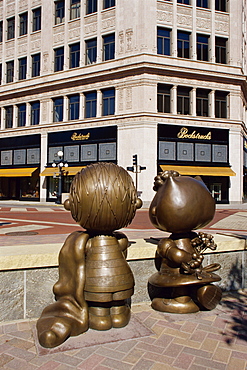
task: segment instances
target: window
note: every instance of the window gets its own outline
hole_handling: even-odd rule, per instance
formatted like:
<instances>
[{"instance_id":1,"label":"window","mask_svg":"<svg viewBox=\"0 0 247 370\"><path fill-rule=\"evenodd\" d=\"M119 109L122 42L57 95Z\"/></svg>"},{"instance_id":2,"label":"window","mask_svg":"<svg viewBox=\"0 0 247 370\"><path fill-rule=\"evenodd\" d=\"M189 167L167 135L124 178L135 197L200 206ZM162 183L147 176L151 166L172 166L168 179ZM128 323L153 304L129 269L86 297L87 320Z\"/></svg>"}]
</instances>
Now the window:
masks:
<instances>
[{"instance_id":1,"label":"window","mask_svg":"<svg viewBox=\"0 0 247 370\"><path fill-rule=\"evenodd\" d=\"M70 68L74 68L79 67L80 61L80 43L75 43L77 44L70 45L70 59L69 66Z\"/></svg>"},{"instance_id":2,"label":"window","mask_svg":"<svg viewBox=\"0 0 247 370\"><path fill-rule=\"evenodd\" d=\"M104 0L103 5L103 9L107 9L108 8L116 6L115 5L115 0Z\"/></svg>"},{"instance_id":3,"label":"window","mask_svg":"<svg viewBox=\"0 0 247 370\"><path fill-rule=\"evenodd\" d=\"M96 117L96 113L97 99L97 95L96 90L95 92L91 92L85 93L85 118L87 118Z\"/></svg>"},{"instance_id":4,"label":"window","mask_svg":"<svg viewBox=\"0 0 247 370\"><path fill-rule=\"evenodd\" d=\"M219 37L216 37L215 42L215 49L216 63L226 64L226 57L227 43L227 39Z\"/></svg>"},{"instance_id":5,"label":"window","mask_svg":"<svg viewBox=\"0 0 247 370\"><path fill-rule=\"evenodd\" d=\"M227 118L227 98L228 94L227 92L217 91L215 93L215 117L218 118Z\"/></svg>"},{"instance_id":6,"label":"window","mask_svg":"<svg viewBox=\"0 0 247 370\"><path fill-rule=\"evenodd\" d=\"M197 7L208 8L208 0L197 0Z\"/></svg>"},{"instance_id":7,"label":"window","mask_svg":"<svg viewBox=\"0 0 247 370\"><path fill-rule=\"evenodd\" d=\"M28 13L26 12L24 13L19 16L20 26L19 34L20 36L25 35L27 34L28 20Z\"/></svg>"},{"instance_id":8,"label":"window","mask_svg":"<svg viewBox=\"0 0 247 370\"><path fill-rule=\"evenodd\" d=\"M96 12L97 12L97 0L87 0L86 7L86 14L90 14Z\"/></svg>"},{"instance_id":9,"label":"window","mask_svg":"<svg viewBox=\"0 0 247 370\"><path fill-rule=\"evenodd\" d=\"M40 53L37 54L33 55L32 56L32 77L35 77L40 76Z\"/></svg>"},{"instance_id":10,"label":"window","mask_svg":"<svg viewBox=\"0 0 247 370\"><path fill-rule=\"evenodd\" d=\"M40 102L32 102L31 105L31 125L38 125L40 121Z\"/></svg>"},{"instance_id":11,"label":"window","mask_svg":"<svg viewBox=\"0 0 247 370\"><path fill-rule=\"evenodd\" d=\"M74 95L69 97L69 120L72 120L79 119L79 102L80 96L78 95Z\"/></svg>"},{"instance_id":12,"label":"window","mask_svg":"<svg viewBox=\"0 0 247 370\"><path fill-rule=\"evenodd\" d=\"M13 39L15 36L15 18L13 17L7 20L7 40Z\"/></svg>"},{"instance_id":13,"label":"window","mask_svg":"<svg viewBox=\"0 0 247 370\"><path fill-rule=\"evenodd\" d=\"M86 43L86 64L89 65L93 63L96 63L97 55L97 39L95 38L96 39L87 40Z\"/></svg>"},{"instance_id":14,"label":"window","mask_svg":"<svg viewBox=\"0 0 247 370\"><path fill-rule=\"evenodd\" d=\"M171 86L169 85L158 84L158 89L157 104L157 108L158 112L166 113L170 113L170 92Z\"/></svg>"},{"instance_id":15,"label":"window","mask_svg":"<svg viewBox=\"0 0 247 370\"><path fill-rule=\"evenodd\" d=\"M177 49L178 57L185 58L189 58L190 50L190 33L178 31L177 36Z\"/></svg>"},{"instance_id":16,"label":"window","mask_svg":"<svg viewBox=\"0 0 247 370\"><path fill-rule=\"evenodd\" d=\"M215 10L226 12L226 0L215 0Z\"/></svg>"},{"instance_id":17,"label":"window","mask_svg":"<svg viewBox=\"0 0 247 370\"><path fill-rule=\"evenodd\" d=\"M63 121L63 98L57 98L53 99L53 122L59 122Z\"/></svg>"},{"instance_id":18,"label":"window","mask_svg":"<svg viewBox=\"0 0 247 370\"><path fill-rule=\"evenodd\" d=\"M115 34L109 34L111 35L103 36L103 60L105 61L110 60L115 58Z\"/></svg>"},{"instance_id":19,"label":"window","mask_svg":"<svg viewBox=\"0 0 247 370\"><path fill-rule=\"evenodd\" d=\"M64 66L64 47L61 47L54 50L54 72L61 71L63 70Z\"/></svg>"},{"instance_id":20,"label":"window","mask_svg":"<svg viewBox=\"0 0 247 370\"><path fill-rule=\"evenodd\" d=\"M33 13L33 20L32 31L34 32L40 30L41 30L41 8L37 8L32 11Z\"/></svg>"},{"instance_id":21,"label":"window","mask_svg":"<svg viewBox=\"0 0 247 370\"><path fill-rule=\"evenodd\" d=\"M6 114L5 119L6 117L5 122L5 128L12 128L13 126L13 106L9 106L5 108L5 112Z\"/></svg>"},{"instance_id":22,"label":"window","mask_svg":"<svg viewBox=\"0 0 247 370\"><path fill-rule=\"evenodd\" d=\"M2 84L2 64L0 64L0 84ZM0 109L0 111L1 111L1 110Z\"/></svg>"},{"instance_id":23,"label":"window","mask_svg":"<svg viewBox=\"0 0 247 370\"><path fill-rule=\"evenodd\" d=\"M190 1L188 0L177 0L177 3L180 3L188 5L190 4Z\"/></svg>"},{"instance_id":24,"label":"window","mask_svg":"<svg viewBox=\"0 0 247 370\"><path fill-rule=\"evenodd\" d=\"M22 127L26 125L26 104L22 104L18 105L18 118L17 123L18 127Z\"/></svg>"},{"instance_id":25,"label":"window","mask_svg":"<svg viewBox=\"0 0 247 370\"><path fill-rule=\"evenodd\" d=\"M102 111L103 116L112 115L115 113L115 89L107 89L109 90L104 90L102 91L103 107L103 113Z\"/></svg>"},{"instance_id":26,"label":"window","mask_svg":"<svg viewBox=\"0 0 247 370\"><path fill-rule=\"evenodd\" d=\"M19 60L19 80L22 80L26 79L27 69L27 57L25 57L20 59Z\"/></svg>"},{"instance_id":27,"label":"window","mask_svg":"<svg viewBox=\"0 0 247 370\"><path fill-rule=\"evenodd\" d=\"M209 37L204 35L197 34L197 60L208 61L208 43Z\"/></svg>"},{"instance_id":28,"label":"window","mask_svg":"<svg viewBox=\"0 0 247 370\"><path fill-rule=\"evenodd\" d=\"M60 1L55 1L55 24L59 24L64 22L65 18L65 5L64 0L58 0Z\"/></svg>"},{"instance_id":29,"label":"window","mask_svg":"<svg viewBox=\"0 0 247 370\"><path fill-rule=\"evenodd\" d=\"M163 55L170 55L170 30L162 28L158 28L157 33L157 53Z\"/></svg>"},{"instance_id":30,"label":"window","mask_svg":"<svg viewBox=\"0 0 247 370\"><path fill-rule=\"evenodd\" d=\"M178 114L189 115L190 113L190 88L184 87L178 87L177 90L177 112Z\"/></svg>"},{"instance_id":31,"label":"window","mask_svg":"<svg viewBox=\"0 0 247 370\"><path fill-rule=\"evenodd\" d=\"M0 42L4 41L3 40L3 21L0 21Z\"/></svg>"},{"instance_id":32,"label":"window","mask_svg":"<svg viewBox=\"0 0 247 370\"><path fill-rule=\"evenodd\" d=\"M6 63L6 74L7 72L6 81L8 83L13 82L14 76L14 61L10 61Z\"/></svg>"},{"instance_id":33,"label":"window","mask_svg":"<svg viewBox=\"0 0 247 370\"><path fill-rule=\"evenodd\" d=\"M209 102L208 95L209 91L205 89L197 89L196 92L196 112L197 116L208 116L208 112Z\"/></svg>"},{"instance_id":34,"label":"window","mask_svg":"<svg viewBox=\"0 0 247 370\"><path fill-rule=\"evenodd\" d=\"M80 16L80 11L81 1L79 0L71 0L70 3L70 18L71 20L77 18L81 17Z\"/></svg>"}]
</instances>

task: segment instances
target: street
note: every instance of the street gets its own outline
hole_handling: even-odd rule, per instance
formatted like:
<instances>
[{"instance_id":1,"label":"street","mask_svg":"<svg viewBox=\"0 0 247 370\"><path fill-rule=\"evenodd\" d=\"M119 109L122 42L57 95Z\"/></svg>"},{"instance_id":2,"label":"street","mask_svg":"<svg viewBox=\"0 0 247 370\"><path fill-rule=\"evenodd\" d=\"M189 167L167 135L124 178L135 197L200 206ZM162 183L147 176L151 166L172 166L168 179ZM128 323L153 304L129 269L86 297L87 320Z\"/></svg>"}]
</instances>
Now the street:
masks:
<instances>
[{"instance_id":1,"label":"street","mask_svg":"<svg viewBox=\"0 0 247 370\"><path fill-rule=\"evenodd\" d=\"M69 234L80 227L72 218L70 212L66 211L62 206L53 205L47 206L34 205L26 206L6 204L0 206L0 243L5 239L2 238L18 237L21 242L20 237L25 236L25 243L28 237L33 240L34 235L47 236L61 236L65 234ZM217 209L214 218L211 223L204 228L212 233L220 232L237 233L243 235L247 235L247 210L237 209ZM124 229L125 234L131 233L132 237L143 232L157 235L157 233L162 236L162 232L154 228L149 219L148 213L148 209L141 209L136 212L134 220L128 227Z\"/></svg>"}]
</instances>

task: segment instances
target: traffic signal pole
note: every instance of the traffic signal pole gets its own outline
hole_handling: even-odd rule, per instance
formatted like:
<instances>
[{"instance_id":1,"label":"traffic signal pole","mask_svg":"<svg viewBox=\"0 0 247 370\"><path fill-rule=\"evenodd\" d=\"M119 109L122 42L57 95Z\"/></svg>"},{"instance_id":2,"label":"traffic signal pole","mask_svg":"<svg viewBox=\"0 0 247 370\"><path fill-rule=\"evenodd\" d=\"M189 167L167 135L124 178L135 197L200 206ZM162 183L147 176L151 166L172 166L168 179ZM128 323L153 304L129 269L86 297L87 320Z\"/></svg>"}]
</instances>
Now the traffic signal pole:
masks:
<instances>
[{"instance_id":1,"label":"traffic signal pole","mask_svg":"<svg viewBox=\"0 0 247 370\"><path fill-rule=\"evenodd\" d=\"M138 158L137 154L135 154L131 157L133 158L132 163L133 161L133 165L129 167L127 167L127 170L132 172L135 173L135 186L137 192L138 190L138 173L141 173L142 170L146 170L146 168L147 167L138 165Z\"/></svg>"}]
</instances>

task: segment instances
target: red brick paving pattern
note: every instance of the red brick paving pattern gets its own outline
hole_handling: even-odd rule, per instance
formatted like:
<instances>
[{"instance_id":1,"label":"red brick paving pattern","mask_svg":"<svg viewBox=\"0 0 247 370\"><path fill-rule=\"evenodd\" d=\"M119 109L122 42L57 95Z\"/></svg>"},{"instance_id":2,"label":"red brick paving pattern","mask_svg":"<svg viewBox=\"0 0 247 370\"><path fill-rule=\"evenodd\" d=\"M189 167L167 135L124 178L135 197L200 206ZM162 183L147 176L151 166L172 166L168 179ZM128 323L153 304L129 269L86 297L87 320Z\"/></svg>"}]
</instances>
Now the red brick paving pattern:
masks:
<instances>
[{"instance_id":1,"label":"red brick paving pattern","mask_svg":"<svg viewBox=\"0 0 247 370\"><path fill-rule=\"evenodd\" d=\"M132 308L133 314L140 322L153 331L153 335L127 340L114 341L110 343L46 355L38 356L34 342L32 331L35 321L24 321L4 324L0 326L0 369L16 369L25 370L34 369L51 370L55 369L60 370L78 369L85 370L104 370L108 369L129 370L143 370L147 369L158 370L174 369L197 370L209 369L228 370L245 370L247 365L247 341L246 310L247 292L240 292L232 296L225 297L222 304L213 311L186 315L175 315L165 314L152 310L149 303L135 304Z\"/></svg>"}]
</instances>

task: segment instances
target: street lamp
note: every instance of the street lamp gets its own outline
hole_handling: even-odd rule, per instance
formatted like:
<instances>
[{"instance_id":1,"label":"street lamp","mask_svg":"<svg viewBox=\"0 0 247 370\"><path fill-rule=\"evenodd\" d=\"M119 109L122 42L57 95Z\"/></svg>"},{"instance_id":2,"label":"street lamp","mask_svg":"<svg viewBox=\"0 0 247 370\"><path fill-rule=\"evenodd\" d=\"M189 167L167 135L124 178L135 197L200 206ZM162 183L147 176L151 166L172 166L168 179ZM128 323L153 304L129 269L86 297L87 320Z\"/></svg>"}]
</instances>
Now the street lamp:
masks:
<instances>
[{"instance_id":1,"label":"street lamp","mask_svg":"<svg viewBox=\"0 0 247 370\"><path fill-rule=\"evenodd\" d=\"M64 167L68 167L68 165L67 161L63 161L63 150L62 152L61 150L57 152L57 154L59 158L59 160L53 160L52 166L53 168L57 167L59 171L58 180L58 190L56 203L59 204L61 204L62 190L62 178L65 171L63 168Z\"/></svg>"}]
</instances>

